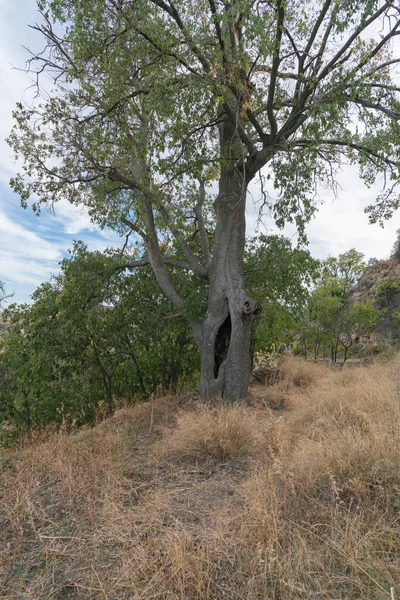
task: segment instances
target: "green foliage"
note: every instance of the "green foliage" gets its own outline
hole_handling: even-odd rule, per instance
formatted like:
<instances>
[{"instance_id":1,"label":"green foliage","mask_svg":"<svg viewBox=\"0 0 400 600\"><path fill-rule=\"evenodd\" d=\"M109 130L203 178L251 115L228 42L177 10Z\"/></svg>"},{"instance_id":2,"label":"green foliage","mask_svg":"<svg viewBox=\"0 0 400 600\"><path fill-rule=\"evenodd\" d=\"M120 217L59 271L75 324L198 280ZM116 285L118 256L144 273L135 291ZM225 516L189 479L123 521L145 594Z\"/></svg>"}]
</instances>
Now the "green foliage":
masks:
<instances>
[{"instance_id":1,"label":"green foliage","mask_svg":"<svg viewBox=\"0 0 400 600\"><path fill-rule=\"evenodd\" d=\"M339 347L343 348L345 361L348 350L357 338L371 332L376 325L380 317L372 301L361 303L349 302L348 291L356 282L365 268L363 260L363 254L352 249L336 258L332 256L322 263L321 271L318 284L311 294L306 311L299 322L299 340L301 349L306 356L311 354L317 359L323 350L324 355L328 351L333 362L337 360Z\"/></svg>"},{"instance_id":2,"label":"green foliage","mask_svg":"<svg viewBox=\"0 0 400 600\"><path fill-rule=\"evenodd\" d=\"M320 262L312 257L307 250L292 247L290 240L278 235L261 235L249 240L245 257L245 269L246 285L252 297L263 305L263 315L257 320L253 336L253 350L255 354L264 353L273 349L279 349L292 342L294 338L298 317L304 310L307 304L311 287L319 274Z\"/></svg>"},{"instance_id":3,"label":"green foliage","mask_svg":"<svg viewBox=\"0 0 400 600\"><path fill-rule=\"evenodd\" d=\"M323 281L326 281L332 279L336 280L337 284L340 288L340 292L343 296L351 287L355 285L358 280L365 269L366 265L364 261L364 254L353 248L337 257L330 257L324 261L321 277Z\"/></svg>"},{"instance_id":4,"label":"green foliage","mask_svg":"<svg viewBox=\"0 0 400 600\"><path fill-rule=\"evenodd\" d=\"M113 253L89 252L82 243L76 243L70 258L62 261L60 274L38 288L33 295L33 305L11 305L4 313L8 326L1 343L0 368L2 375L0 386L0 418L30 431L31 427L53 423L79 426L85 423L93 423L104 414L113 412L117 400L133 401L137 398L146 399L158 388L176 390L180 380L189 381L197 369L197 348L182 316L175 314L173 307L160 293L152 271L147 267L130 274L120 275L121 257Z\"/></svg>"},{"instance_id":5,"label":"green foliage","mask_svg":"<svg viewBox=\"0 0 400 600\"><path fill-rule=\"evenodd\" d=\"M383 303L383 308L389 308L391 298L400 291L400 282L396 276L387 276L379 280L375 290L375 296L378 302L379 303Z\"/></svg>"}]
</instances>

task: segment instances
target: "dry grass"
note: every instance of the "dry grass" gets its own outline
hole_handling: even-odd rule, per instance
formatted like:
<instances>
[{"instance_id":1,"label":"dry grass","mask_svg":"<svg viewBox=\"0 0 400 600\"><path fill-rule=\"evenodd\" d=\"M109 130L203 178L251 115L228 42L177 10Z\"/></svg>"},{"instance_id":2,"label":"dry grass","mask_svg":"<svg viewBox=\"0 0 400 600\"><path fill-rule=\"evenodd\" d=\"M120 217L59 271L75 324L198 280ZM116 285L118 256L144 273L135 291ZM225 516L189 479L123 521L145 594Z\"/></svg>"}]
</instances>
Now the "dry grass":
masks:
<instances>
[{"instance_id":1,"label":"dry grass","mask_svg":"<svg viewBox=\"0 0 400 600\"><path fill-rule=\"evenodd\" d=\"M237 405L233 406L221 404L215 407L211 405L202 405L194 412L183 412L179 415L176 427L167 435L163 445L164 452L168 457L191 461L213 460L220 461L240 459L245 459L254 452L261 441L264 430L254 414L244 405Z\"/></svg>"},{"instance_id":2,"label":"dry grass","mask_svg":"<svg viewBox=\"0 0 400 600\"><path fill-rule=\"evenodd\" d=\"M329 364L322 362L307 362L301 358L286 358L281 364L279 368L282 376L282 380L280 385L287 389L296 388L305 388L321 383L321 380L329 376L330 372Z\"/></svg>"},{"instance_id":3,"label":"dry grass","mask_svg":"<svg viewBox=\"0 0 400 600\"><path fill-rule=\"evenodd\" d=\"M287 411L277 414L254 401L252 406L196 406L167 397L136 408L124 410L95 429L72 436L52 435L46 442L4 454L0 486L0 529L3 558L0 567L0 599L21 599L196 600L304 600L359 600L400 599L400 410L397 387L400 369L398 362L332 372L323 365L292 362L286 363L284 378L273 391L285 396Z\"/></svg>"}]
</instances>

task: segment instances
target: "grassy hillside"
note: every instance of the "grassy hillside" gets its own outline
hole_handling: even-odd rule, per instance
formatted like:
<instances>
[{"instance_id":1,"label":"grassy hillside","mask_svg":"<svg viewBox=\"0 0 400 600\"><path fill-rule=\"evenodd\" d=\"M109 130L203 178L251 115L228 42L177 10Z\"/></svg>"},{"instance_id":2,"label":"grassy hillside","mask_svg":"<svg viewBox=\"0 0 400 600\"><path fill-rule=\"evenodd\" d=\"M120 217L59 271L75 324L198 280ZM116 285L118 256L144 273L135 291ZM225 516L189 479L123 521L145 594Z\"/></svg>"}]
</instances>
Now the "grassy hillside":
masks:
<instances>
[{"instance_id":1,"label":"grassy hillside","mask_svg":"<svg viewBox=\"0 0 400 600\"><path fill-rule=\"evenodd\" d=\"M399 362L333 371L326 365L289 361L284 366L284 379L272 387L252 387L248 403L236 407L202 405L190 397L163 397L145 405L124 409L96 428L69 436L49 433L29 446L1 454L1 599L17 599L198 600L214 599L245 600L268 599L400 599L400 457Z\"/></svg>"}]
</instances>

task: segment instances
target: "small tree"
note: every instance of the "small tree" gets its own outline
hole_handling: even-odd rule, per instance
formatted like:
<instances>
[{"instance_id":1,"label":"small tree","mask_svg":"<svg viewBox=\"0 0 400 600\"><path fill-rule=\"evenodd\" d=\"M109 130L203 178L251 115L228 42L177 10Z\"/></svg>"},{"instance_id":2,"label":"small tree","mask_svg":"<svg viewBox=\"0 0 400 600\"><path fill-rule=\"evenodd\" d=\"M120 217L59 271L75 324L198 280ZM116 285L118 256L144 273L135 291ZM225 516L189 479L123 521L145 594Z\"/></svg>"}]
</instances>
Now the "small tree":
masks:
<instances>
[{"instance_id":1,"label":"small tree","mask_svg":"<svg viewBox=\"0 0 400 600\"><path fill-rule=\"evenodd\" d=\"M257 321L253 334L253 351L261 353L281 348L288 344L292 343L295 337L299 317L304 311L308 301L310 290L319 274L320 262L312 257L307 250L292 247L292 243L289 239L276 235L261 235L250 240L247 245L244 269L246 285L253 298L264 306L263 315Z\"/></svg>"},{"instance_id":2,"label":"small tree","mask_svg":"<svg viewBox=\"0 0 400 600\"><path fill-rule=\"evenodd\" d=\"M377 323L378 317L372 301L364 303L353 303L349 301L349 290L357 281L365 269L364 254L352 249L336 257L330 257L322 263L317 286L311 293L305 313L299 323L299 330L298 337L302 350L306 355L312 351L314 358L318 358L321 349L325 351L329 349L332 361L336 363L339 348L342 347L344 351L344 360L347 359L348 350L353 344L356 337L370 332Z\"/></svg>"},{"instance_id":3,"label":"small tree","mask_svg":"<svg viewBox=\"0 0 400 600\"><path fill-rule=\"evenodd\" d=\"M322 280L327 281L331 279L334 279L341 290L342 295L345 295L350 288L355 285L365 269L366 265L364 261L364 254L353 248L348 251L339 255L338 257L330 257L323 262L321 276Z\"/></svg>"},{"instance_id":4,"label":"small tree","mask_svg":"<svg viewBox=\"0 0 400 600\"><path fill-rule=\"evenodd\" d=\"M340 323L340 332L338 338L339 344L344 348L344 354L343 359L345 363L347 356L348 351L353 345L356 339L371 332L379 320L379 314L374 306L373 301L368 301L363 303L356 302L346 306L346 309L343 313Z\"/></svg>"}]
</instances>

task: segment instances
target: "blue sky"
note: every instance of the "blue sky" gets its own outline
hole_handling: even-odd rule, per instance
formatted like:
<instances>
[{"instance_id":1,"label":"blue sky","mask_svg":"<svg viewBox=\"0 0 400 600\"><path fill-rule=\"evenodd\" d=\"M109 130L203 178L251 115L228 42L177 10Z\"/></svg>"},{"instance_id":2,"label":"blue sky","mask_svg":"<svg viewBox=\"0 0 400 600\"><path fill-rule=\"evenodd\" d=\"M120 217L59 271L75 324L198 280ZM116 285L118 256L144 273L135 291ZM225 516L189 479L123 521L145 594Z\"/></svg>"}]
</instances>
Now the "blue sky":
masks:
<instances>
[{"instance_id":1,"label":"blue sky","mask_svg":"<svg viewBox=\"0 0 400 600\"><path fill-rule=\"evenodd\" d=\"M29 101L33 91L28 89L31 81L29 76L13 67L23 68L28 53L22 46L39 49L41 41L28 26L38 20L35 0L18 0L18 4L9 0L0 0L0 67L1 92L0 97L0 113L3 117L0 121L0 280L5 282L7 291L15 293L12 301L21 302L29 301L30 294L44 281L48 280L52 274L58 271L60 260L65 257L75 238L82 240L92 249L103 249L111 245L120 245L120 239L110 231L102 231L91 223L84 210L62 202L55 207L55 214L45 209L38 218L30 209L25 210L20 207L20 200L10 189L9 180L19 170L11 150L5 141L12 127L12 111L17 101L24 99Z\"/></svg>"},{"instance_id":2,"label":"blue sky","mask_svg":"<svg viewBox=\"0 0 400 600\"><path fill-rule=\"evenodd\" d=\"M33 92L29 90L30 78L24 73L11 67L23 67L27 54L22 45L41 50L41 44L35 33L27 27L38 20L35 0L0 0L0 79L1 83L0 108L0 280L4 281L9 292L15 292L13 301L20 302L29 301L29 296L41 282L48 280L52 274L58 271L58 263L66 255L74 239L83 240L93 250L113 245L120 246L124 242L110 231L102 231L92 223L84 211L65 202L57 205L54 214L44 210L39 218L30 210L23 210L20 206L19 198L13 194L8 185L9 179L19 170L11 151L5 142L12 126L12 111L16 102L22 99L28 100ZM382 230L378 225L370 225L362 209L376 198L376 189L368 190L358 177L355 169L345 168L339 179L339 196L335 201L330 191L320 191L324 202L316 218L308 225L309 248L314 255L323 258L329 255L336 255L353 247L365 253L367 259L371 257L386 258L390 254L400 223L400 213L396 214ZM256 221L256 210L250 198L248 208L248 233L252 234ZM269 231L273 230L272 223L265 219L265 223ZM284 233L294 237L294 231L289 228Z\"/></svg>"}]
</instances>

